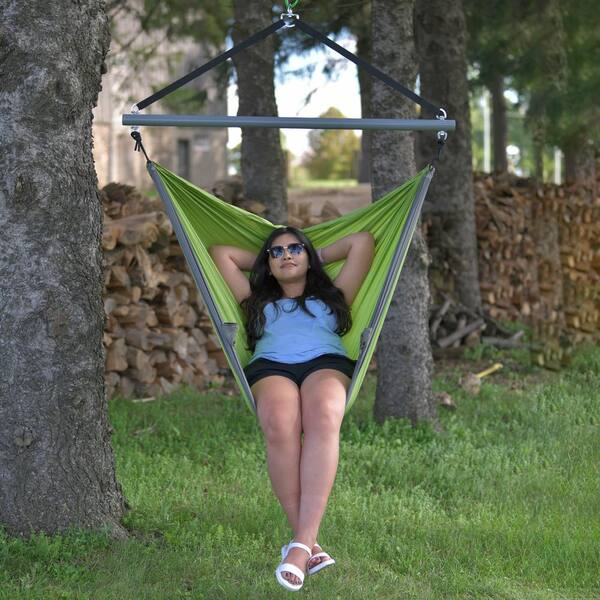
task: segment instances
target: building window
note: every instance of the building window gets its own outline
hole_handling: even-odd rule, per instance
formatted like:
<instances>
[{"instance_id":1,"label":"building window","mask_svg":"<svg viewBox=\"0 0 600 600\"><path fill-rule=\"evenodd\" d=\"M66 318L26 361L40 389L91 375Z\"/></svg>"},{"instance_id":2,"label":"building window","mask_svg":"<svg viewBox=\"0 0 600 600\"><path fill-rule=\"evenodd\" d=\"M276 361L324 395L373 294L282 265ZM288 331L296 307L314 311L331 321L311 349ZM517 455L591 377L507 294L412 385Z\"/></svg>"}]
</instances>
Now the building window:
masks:
<instances>
[{"instance_id":1,"label":"building window","mask_svg":"<svg viewBox=\"0 0 600 600\"><path fill-rule=\"evenodd\" d=\"M186 179L190 179L190 144L189 140L185 139L177 139L177 145L178 167L177 171L180 176Z\"/></svg>"}]
</instances>

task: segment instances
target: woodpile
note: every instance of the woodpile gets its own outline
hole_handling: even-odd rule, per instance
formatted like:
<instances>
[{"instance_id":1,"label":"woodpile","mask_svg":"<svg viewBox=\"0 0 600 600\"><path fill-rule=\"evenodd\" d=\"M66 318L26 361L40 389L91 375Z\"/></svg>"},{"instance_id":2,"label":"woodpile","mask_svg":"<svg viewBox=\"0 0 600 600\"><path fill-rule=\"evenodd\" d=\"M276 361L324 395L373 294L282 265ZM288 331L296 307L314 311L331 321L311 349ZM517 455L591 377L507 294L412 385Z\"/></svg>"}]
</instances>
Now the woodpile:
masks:
<instances>
[{"instance_id":1,"label":"woodpile","mask_svg":"<svg viewBox=\"0 0 600 600\"><path fill-rule=\"evenodd\" d=\"M106 318L104 341L106 356L106 380L108 397L118 394L124 397L149 397L171 392L184 382L201 389L208 383L223 382L222 372L228 365L184 259L183 254L160 199L145 197L130 186L112 183L101 189L104 218L102 246L104 253L104 303ZM234 177L216 183L212 191L222 199L257 214L264 214L266 205L242 197L241 179ZM321 219L340 214L332 204L323 208ZM300 209L303 215L310 213L308 204Z\"/></svg>"},{"instance_id":2,"label":"woodpile","mask_svg":"<svg viewBox=\"0 0 600 600\"><path fill-rule=\"evenodd\" d=\"M591 189L550 185L536 186L527 180L505 175L477 175L474 182L476 227L478 244L480 289L485 314L495 320L520 320L532 329L533 336L539 343L533 348L535 361L542 366L556 368L569 361L570 349L575 344L600 341L600 200ZM449 285L452 266L439 257L432 256L430 268L431 288L438 305L443 305L441 298L445 295L456 297ZM435 228L434 215L424 222L425 234Z\"/></svg>"},{"instance_id":3,"label":"woodpile","mask_svg":"<svg viewBox=\"0 0 600 600\"><path fill-rule=\"evenodd\" d=\"M484 308L482 316L473 314L454 300L456 293L451 286L453 265L443 256L437 255L430 236L436 229L436 215L427 215L422 222L423 232L433 252L429 273L433 300L430 317L430 336L435 353L452 353L453 349L481 342L498 347L518 347L531 349L535 362L543 366L557 368L569 361L571 347L582 342L600 342L600 200L591 189L551 185L536 186L531 181L511 175L476 175L474 182L480 289ZM324 206L322 216L312 216L308 202L290 206L290 221L300 228L339 216L336 206ZM524 345L525 331L510 332L500 322L519 320L531 329L535 342ZM437 231L443 233L443 225L437 223Z\"/></svg>"},{"instance_id":4,"label":"woodpile","mask_svg":"<svg viewBox=\"0 0 600 600\"><path fill-rule=\"evenodd\" d=\"M168 218L162 210L161 202L143 197L129 186L110 184L102 190L104 214L103 246L106 321L104 334L107 392L109 397L117 393L125 397L153 396L172 391L182 382L201 388L208 382L222 380L218 368L226 363L185 262Z\"/></svg>"},{"instance_id":5,"label":"woodpile","mask_svg":"<svg viewBox=\"0 0 600 600\"><path fill-rule=\"evenodd\" d=\"M288 224L298 228L304 228L329 220L339 217L343 213L331 201L327 200L323 205L319 215L312 215L311 206L309 202L301 202L293 204L288 203Z\"/></svg>"},{"instance_id":6,"label":"woodpile","mask_svg":"<svg viewBox=\"0 0 600 600\"><path fill-rule=\"evenodd\" d=\"M475 314L459 304L449 284L451 265L433 255L430 270L432 298L429 326L434 353L451 353L480 342L499 347L524 347L524 331L509 331L500 321L519 320L532 328L536 345L531 347L539 364L554 368L567 361L572 344L600 341L600 200L591 190L547 185L537 187L513 176L475 176L476 219L483 314ZM148 199L129 186L111 183L102 190L104 225L102 245L104 251L106 380L108 395L145 397L168 393L184 382L201 389L208 383L222 382L228 367L160 199ZM300 228L338 217L342 213L332 202L325 202L319 216L312 215L310 203L290 203L289 223ZM261 215L266 205L242 198L240 180L235 178L217 183L212 191L227 201ZM432 230L432 217L422 219L425 237Z\"/></svg>"},{"instance_id":7,"label":"woodpile","mask_svg":"<svg viewBox=\"0 0 600 600\"><path fill-rule=\"evenodd\" d=\"M247 211L263 216L266 211L266 205L260 201L244 198L243 193L243 184L241 176L236 175L228 177L215 183L212 190L212 194L228 203L240 207Z\"/></svg>"},{"instance_id":8,"label":"woodpile","mask_svg":"<svg viewBox=\"0 0 600 600\"><path fill-rule=\"evenodd\" d=\"M600 197L595 197L592 191L581 188L559 189L550 190L558 196L563 209L559 214L558 225L563 291L563 307L567 329L571 331L576 342L585 341L597 341L600 328Z\"/></svg>"}]
</instances>

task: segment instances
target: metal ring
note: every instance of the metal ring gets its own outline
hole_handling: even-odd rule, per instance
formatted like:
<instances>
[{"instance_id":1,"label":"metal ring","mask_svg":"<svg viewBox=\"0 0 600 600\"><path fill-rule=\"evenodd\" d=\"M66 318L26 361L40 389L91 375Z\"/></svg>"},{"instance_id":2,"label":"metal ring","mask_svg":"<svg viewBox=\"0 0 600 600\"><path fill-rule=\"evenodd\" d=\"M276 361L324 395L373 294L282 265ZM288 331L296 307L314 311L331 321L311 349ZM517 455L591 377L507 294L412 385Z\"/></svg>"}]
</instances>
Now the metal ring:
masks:
<instances>
[{"instance_id":1,"label":"metal ring","mask_svg":"<svg viewBox=\"0 0 600 600\"><path fill-rule=\"evenodd\" d=\"M440 108L437 115L436 116L437 119L443 120L447 118L447 112L442 108Z\"/></svg>"},{"instance_id":2,"label":"metal ring","mask_svg":"<svg viewBox=\"0 0 600 600\"><path fill-rule=\"evenodd\" d=\"M291 12L287 12L289 13L282 13L280 17L281 20L284 20L285 24L284 26L287 28L291 28L295 26L294 19L299 19L299 15Z\"/></svg>"},{"instance_id":3,"label":"metal ring","mask_svg":"<svg viewBox=\"0 0 600 600\"><path fill-rule=\"evenodd\" d=\"M448 137L448 135L446 131L438 131L437 134L437 139L441 141L441 140L446 141Z\"/></svg>"}]
</instances>

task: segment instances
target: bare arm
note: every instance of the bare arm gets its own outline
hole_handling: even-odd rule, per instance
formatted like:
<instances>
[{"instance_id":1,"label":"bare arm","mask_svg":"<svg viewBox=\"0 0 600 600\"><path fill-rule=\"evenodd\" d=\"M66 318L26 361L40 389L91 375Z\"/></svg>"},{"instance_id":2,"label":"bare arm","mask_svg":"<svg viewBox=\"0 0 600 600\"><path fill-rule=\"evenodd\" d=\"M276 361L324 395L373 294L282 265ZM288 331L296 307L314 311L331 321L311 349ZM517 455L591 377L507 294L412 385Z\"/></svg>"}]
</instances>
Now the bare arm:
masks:
<instances>
[{"instance_id":1,"label":"bare arm","mask_svg":"<svg viewBox=\"0 0 600 600\"><path fill-rule=\"evenodd\" d=\"M334 284L343 291L346 302L350 305L356 296L370 268L373 258L375 245L373 235L369 232L358 232L344 237L330 245L320 249L321 258L324 264L342 259L346 259L342 268L335 280Z\"/></svg>"},{"instance_id":2,"label":"bare arm","mask_svg":"<svg viewBox=\"0 0 600 600\"><path fill-rule=\"evenodd\" d=\"M256 254L234 246L218 245L214 245L209 248L209 252L212 258L232 292L238 303L251 295L249 279L244 275L243 271L250 271L256 259Z\"/></svg>"}]
</instances>

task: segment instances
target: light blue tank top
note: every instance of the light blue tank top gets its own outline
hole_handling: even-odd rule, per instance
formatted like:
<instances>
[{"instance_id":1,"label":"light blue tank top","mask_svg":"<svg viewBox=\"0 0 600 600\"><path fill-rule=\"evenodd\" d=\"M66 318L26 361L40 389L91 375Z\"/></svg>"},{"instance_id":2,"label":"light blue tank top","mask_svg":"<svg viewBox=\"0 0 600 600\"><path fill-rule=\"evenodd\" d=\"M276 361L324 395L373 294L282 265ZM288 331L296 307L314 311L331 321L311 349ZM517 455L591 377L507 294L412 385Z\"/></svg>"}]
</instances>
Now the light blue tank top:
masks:
<instances>
[{"instance_id":1,"label":"light blue tank top","mask_svg":"<svg viewBox=\"0 0 600 600\"><path fill-rule=\"evenodd\" d=\"M264 332L262 336L257 342L254 354L250 362L259 358L263 358L279 362L292 363L298 363L310 360L320 355L332 353L347 356L347 352L341 341L340 337L335 331L337 324L335 315L322 300L315 298L306 299L306 306L315 317L311 316L301 309L294 299L284 298L276 301L280 309L277 314L273 303L268 304L262 309L266 319Z\"/></svg>"}]
</instances>

